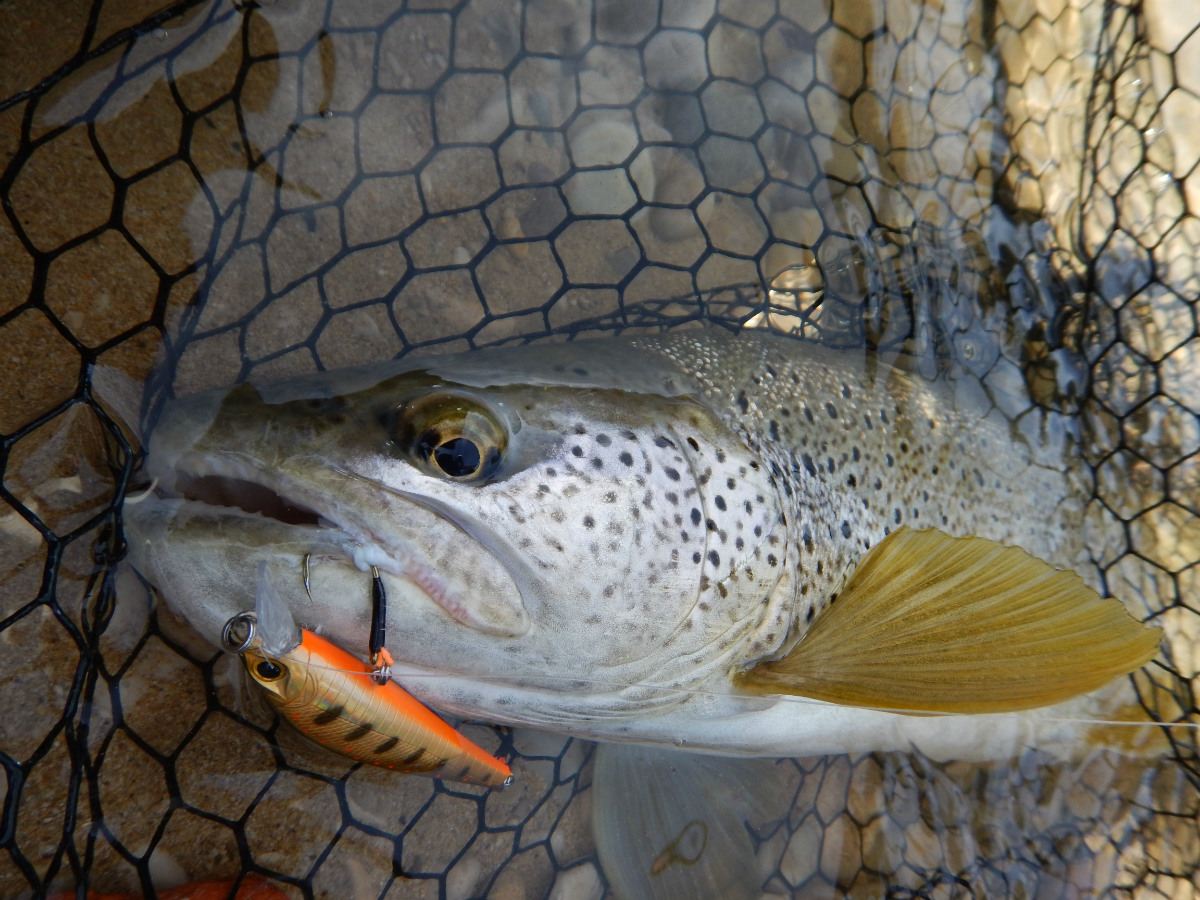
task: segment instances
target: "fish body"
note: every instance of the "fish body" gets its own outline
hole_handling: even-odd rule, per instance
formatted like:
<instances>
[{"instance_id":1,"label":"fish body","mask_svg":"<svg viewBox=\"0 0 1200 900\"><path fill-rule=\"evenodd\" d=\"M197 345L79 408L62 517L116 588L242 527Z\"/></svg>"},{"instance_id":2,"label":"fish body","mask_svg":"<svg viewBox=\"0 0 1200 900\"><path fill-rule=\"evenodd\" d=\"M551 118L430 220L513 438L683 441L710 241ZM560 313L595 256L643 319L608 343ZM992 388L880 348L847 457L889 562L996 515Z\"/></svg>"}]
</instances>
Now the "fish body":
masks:
<instances>
[{"instance_id":1,"label":"fish body","mask_svg":"<svg viewBox=\"0 0 1200 900\"><path fill-rule=\"evenodd\" d=\"M919 747L934 756L995 756L1032 742L1075 741L1080 727L1062 716L1094 713L1112 698L1088 697L1048 712L1010 709L946 721L747 688L745 675L797 652L814 621L829 617L863 561L907 526L1016 546L1046 563L1035 581L1065 567L1096 583L1082 540L1082 515L1069 466L1025 439L972 382L935 386L870 360L766 334L700 331L415 360L185 398L168 407L150 443L148 469L159 491L126 512L132 560L174 607L216 644L223 624L253 595L255 565L266 560L275 578L298 577L303 556L311 556L311 603L292 607L296 617L343 646L364 646L371 621L367 571L377 566L386 586L394 676L425 702L461 715L602 739L671 744L719 753L772 755ZM1143 634L1124 671L1144 662L1154 639Z\"/></svg>"}]
</instances>

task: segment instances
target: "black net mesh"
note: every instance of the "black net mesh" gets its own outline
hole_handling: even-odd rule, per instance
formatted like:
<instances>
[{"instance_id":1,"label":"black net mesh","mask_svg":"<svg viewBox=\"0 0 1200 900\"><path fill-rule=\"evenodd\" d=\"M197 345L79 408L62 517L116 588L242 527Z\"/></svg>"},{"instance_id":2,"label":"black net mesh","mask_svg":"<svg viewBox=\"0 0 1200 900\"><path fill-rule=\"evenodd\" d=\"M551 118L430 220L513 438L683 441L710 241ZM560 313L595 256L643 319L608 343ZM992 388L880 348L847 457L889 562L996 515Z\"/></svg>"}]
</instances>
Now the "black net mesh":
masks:
<instances>
[{"instance_id":1,"label":"black net mesh","mask_svg":"<svg viewBox=\"0 0 1200 900\"><path fill-rule=\"evenodd\" d=\"M1112 594L1137 600L1168 633L1166 657L1137 678L1145 708L1164 721L1192 722L1200 524L1200 373L1195 316L1200 93L1200 17L1170 4L1038 0L991 3L762 0L437 0L352 2L93 2L54 9L17 1L0 6L0 199L0 536L1 896L39 896L51 890L145 891L193 879L264 873L294 897L601 897L607 889L590 834L590 743L468 724L480 745L514 756L515 785L502 793L380 773L315 755L238 692L231 662L198 639L120 562L120 509L138 461L138 436L121 419L149 417L167 396L255 377L284 376L422 351L695 323L772 328L840 346L870 345L927 374L954 365L976 372L1016 428L1081 427L1092 480L1087 542ZM1097 750L1068 765L1032 751L1001 765L934 764L913 754L795 760L791 815L755 840L768 895L936 897L1192 896L1200 863L1195 736L1179 727L1161 759Z\"/></svg>"}]
</instances>

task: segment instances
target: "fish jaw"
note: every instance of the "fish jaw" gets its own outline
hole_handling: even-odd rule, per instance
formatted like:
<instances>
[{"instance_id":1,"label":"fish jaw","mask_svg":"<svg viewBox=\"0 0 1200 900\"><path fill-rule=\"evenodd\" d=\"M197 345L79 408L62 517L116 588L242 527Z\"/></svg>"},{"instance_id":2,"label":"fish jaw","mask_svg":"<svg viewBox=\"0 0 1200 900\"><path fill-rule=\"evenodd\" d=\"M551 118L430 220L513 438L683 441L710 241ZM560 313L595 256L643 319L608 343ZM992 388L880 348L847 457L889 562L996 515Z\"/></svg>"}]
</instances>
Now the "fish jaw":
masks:
<instances>
[{"instance_id":1,"label":"fish jaw","mask_svg":"<svg viewBox=\"0 0 1200 900\"><path fill-rule=\"evenodd\" d=\"M276 583L291 586L288 598L298 617L315 626L356 635L369 622L369 580L363 575L373 567L395 576L391 599L394 613L409 605L427 617L430 607L464 625L494 637L514 637L528 630L529 618L521 603L520 591L506 570L449 520L407 497L375 491L373 486L332 465L320 454L327 438L311 430L307 435L308 452L287 454L276 435L282 426L248 419L244 409L255 412L256 391L246 385L230 391L195 395L168 407L150 442L147 472L158 488L123 511L131 561L209 641L217 645L225 619L254 607L255 560L268 560ZM331 592L306 610L302 571L305 556L321 573ZM471 557L469 579L444 577L447 559ZM426 546L443 549L431 558L406 537L420 532ZM248 424L245 436L236 432L242 423Z\"/></svg>"}]
</instances>

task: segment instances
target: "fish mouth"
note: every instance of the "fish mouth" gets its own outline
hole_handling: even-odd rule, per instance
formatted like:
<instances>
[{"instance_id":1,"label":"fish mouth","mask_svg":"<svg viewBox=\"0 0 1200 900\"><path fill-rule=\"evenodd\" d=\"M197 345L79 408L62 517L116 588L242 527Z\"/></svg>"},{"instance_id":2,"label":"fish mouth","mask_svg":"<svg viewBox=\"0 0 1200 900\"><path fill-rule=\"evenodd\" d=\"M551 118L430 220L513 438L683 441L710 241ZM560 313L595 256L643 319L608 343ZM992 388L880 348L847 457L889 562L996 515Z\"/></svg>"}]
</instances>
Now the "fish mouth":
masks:
<instances>
[{"instance_id":1,"label":"fish mouth","mask_svg":"<svg viewBox=\"0 0 1200 900\"><path fill-rule=\"evenodd\" d=\"M314 509L282 495L266 485L240 478L220 475L195 476L182 473L176 476L173 494L182 499L215 507L240 510L245 513L275 520L291 526L316 527L332 524Z\"/></svg>"},{"instance_id":2,"label":"fish mouth","mask_svg":"<svg viewBox=\"0 0 1200 900\"><path fill-rule=\"evenodd\" d=\"M354 514L351 506L336 501L324 491L308 489L278 472L261 468L243 457L191 456L168 471L156 473L159 479L149 493L160 503L170 503L186 515L215 519L258 521L274 530L277 540L293 544L312 544L321 558L338 560L365 573L374 569L407 583L456 622L484 633L512 638L526 632L531 624L522 603L498 603L494 592L488 592L492 602L481 603L443 576L419 549L405 540L398 542L380 534ZM460 523L418 497L403 496L415 508L478 543ZM520 591L513 583L512 593L519 597ZM341 472L335 466L323 468Z\"/></svg>"}]
</instances>

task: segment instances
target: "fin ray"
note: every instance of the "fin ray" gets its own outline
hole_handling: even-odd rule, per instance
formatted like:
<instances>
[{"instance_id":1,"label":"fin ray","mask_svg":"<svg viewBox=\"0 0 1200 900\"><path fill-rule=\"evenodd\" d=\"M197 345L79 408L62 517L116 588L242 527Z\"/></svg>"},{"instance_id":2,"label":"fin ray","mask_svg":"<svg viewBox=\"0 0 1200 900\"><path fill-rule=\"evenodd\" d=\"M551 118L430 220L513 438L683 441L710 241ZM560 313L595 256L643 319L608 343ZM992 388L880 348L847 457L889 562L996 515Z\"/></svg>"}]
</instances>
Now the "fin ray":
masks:
<instances>
[{"instance_id":1,"label":"fin ray","mask_svg":"<svg viewBox=\"0 0 1200 900\"><path fill-rule=\"evenodd\" d=\"M1021 550L977 537L951 537L935 529L900 528L865 555L836 601L820 613L797 645L782 659L760 664L737 678L740 685L759 693L790 693L844 705L885 708L915 712L998 713L1047 706L1097 689L1115 677L1137 669L1155 656L1162 631L1139 624L1116 599L1099 597L1075 572L1059 570Z\"/></svg>"}]
</instances>

